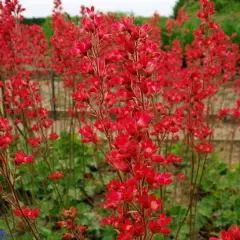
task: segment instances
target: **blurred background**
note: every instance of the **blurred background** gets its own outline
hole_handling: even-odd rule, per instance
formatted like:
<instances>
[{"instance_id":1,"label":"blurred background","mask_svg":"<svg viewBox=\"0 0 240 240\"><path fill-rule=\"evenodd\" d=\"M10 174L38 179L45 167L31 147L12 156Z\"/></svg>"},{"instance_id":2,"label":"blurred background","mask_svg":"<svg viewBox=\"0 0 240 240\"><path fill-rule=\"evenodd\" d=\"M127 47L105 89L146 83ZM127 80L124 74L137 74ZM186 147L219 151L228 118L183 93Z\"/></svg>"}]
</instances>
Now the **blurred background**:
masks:
<instances>
[{"instance_id":1,"label":"blurred background","mask_svg":"<svg viewBox=\"0 0 240 240\"><path fill-rule=\"evenodd\" d=\"M155 11L159 13L161 19L159 24L162 30L161 32L163 45L168 44L168 40L166 34L166 28L165 24L168 18L176 18L180 8L183 7L190 17L189 21L185 23L184 28L190 30L185 35L183 39L183 45L191 43L193 39L192 30L198 26L198 20L195 15L195 13L199 8L198 0L129 0L117 0L113 1L105 0L80 0L62 0L64 11L69 18L76 22L78 22L80 14L80 5L89 6L95 6L97 11L108 12L113 12L119 17L122 15L126 15L135 16L135 24L142 24L148 21ZM237 35L234 40L236 43L240 43L240 0L214 0L217 13L216 16L217 20L225 32L230 36L236 33ZM36 1L28 0L22 0L21 3L26 10L24 14L25 17L24 24L34 24L41 25L48 39L51 37L53 33L51 29L51 15L53 7L53 1L49 0ZM173 38L179 37L179 33L175 32Z\"/></svg>"}]
</instances>

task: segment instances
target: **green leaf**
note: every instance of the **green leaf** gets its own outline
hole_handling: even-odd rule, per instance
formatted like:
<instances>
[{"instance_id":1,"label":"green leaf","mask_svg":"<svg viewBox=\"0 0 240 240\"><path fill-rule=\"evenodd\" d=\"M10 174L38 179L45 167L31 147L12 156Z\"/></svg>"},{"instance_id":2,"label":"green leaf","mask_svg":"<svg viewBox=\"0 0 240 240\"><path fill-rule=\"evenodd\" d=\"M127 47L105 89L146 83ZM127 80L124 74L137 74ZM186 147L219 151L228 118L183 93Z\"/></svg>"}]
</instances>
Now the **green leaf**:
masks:
<instances>
[{"instance_id":1,"label":"green leaf","mask_svg":"<svg viewBox=\"0 0 240 240\"><path fill-rule=\"evenodd\" d=\"M52 231L46 228L41 227L39 230L43 238L44 237L45 238L51 235Z\"/></svg>"},{"instance_id":2,"label":"green leaf","mask_svg":"<svg viewBox=\"0 0 240 240\"><path fill-rule=\"evenodd\" d=\"M68 196L70 197L71 200L71 198L77 200L82 200L83 199L83 195L81 190L80 189L76 189L70 188L68 192Z\"/></svg>"},{"instance_id":3,"label":"green leaf","mask_svg":"<svg viewBox=\"0 0 240 240\"><path fill-rule=\"evenodd\" d=\"M81 202L82 203L78 203L76 208L78 209L78 213L81 214L83 214L90 211L91 208L90 205L89 205L85 203Z\"/></svg>"},{"instance_id":4,"label":"green leaf","mask_svg":"<svg viewBox=\"0 0 240 240\"><path fill-rule=\"evenodd\" d=\"M237 217L238 225L240 222L240 198L237 198L235 201L235 210Z\"/></svg>"}]
</instances>

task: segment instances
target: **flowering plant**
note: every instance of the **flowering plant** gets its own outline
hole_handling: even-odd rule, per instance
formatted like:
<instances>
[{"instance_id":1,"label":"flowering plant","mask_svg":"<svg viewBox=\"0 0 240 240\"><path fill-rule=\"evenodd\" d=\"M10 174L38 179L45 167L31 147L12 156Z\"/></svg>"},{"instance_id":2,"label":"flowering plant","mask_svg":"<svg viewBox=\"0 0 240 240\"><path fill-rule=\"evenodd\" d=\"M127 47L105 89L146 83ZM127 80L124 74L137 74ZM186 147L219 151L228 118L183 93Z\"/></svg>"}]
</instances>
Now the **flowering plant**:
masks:
<instances>
[{"instance_id":1,"label":"flowering plant","mask_svg":"<svg viewBox=\"0 0 240 240\"><path fill-rule=\"evenodd\" d=\"M239 49L214 20L214 3L208 0L200 0L200 9L197 13L200 22L199 28L194 30L194 41L183 49L178 39L170 42L169 46L164 48L161 43L160 29L156 26L159 18L157 14L144 25L134 25L132 17L121 17L118 21L113 14L96 12L94 8L82 7L79 26L65 19L60 0L55 0L52 20L53 34L50 51L41 29L34 26L29 28L21 23L23 9L17 0L0 2L0 32L2 37L0 41L2 55L1 62L1 71L2 107L0 121L0 172L5 184L0 190L1 194L14 209L14 213L19 219L19 226L25 226L33 239L41 239L42 235L37 226L37 220L41 214L40 209L24 206L21 202L16 189L16 182L21 176L21 168L28 167L34 174L38 160L45 163L46 179L52 184L58 203L62 208L62 221L58 221L57 226L64 232L63 239L83 239L88 230L86 226L77 222L78 210L69 204L69 189L74 180L73 138L77 128L82 142L93 146L104 158L104 162L116 173L114 178L106 184L105 202L100 207L109 214L101 219L102 226L110 226L117 231L117 240L152 239L159 235L164 237L168 235L178 239L184 224L189 216L189 239L195 239L195 219L193 215L197 216L197 201L195 197L199 189L209 154L213 151L214 123L208 120L211 110L211 103L222 87L233 79L238 70ZM53 129L57 122L52 120L46 107L43 106L37 69L41 69L41 75L50 77L47 72L48 67L54 69L63 82L64 93L67 100L64 107L68 112L68 128L70 139L69 163L61 166L50 160L55 141L60 137ZM172 188L184 184L188 197L187 208L175 232L170 229L174 219L168 214L170 206L174 203ZM189 18L184 9L180 9L177 19L167 21L168 36L171 40L174 27L180 29ZM219 120L230 113L239 118L239 100L234 109L221 108L218 114ZM184 155L173 153L173 147L181 141L187 147L188 163ZM182 162L189 166L189 174L185 174L180 170ZM94 202L82 187L81 191L90 204L94 206ZM61 181L68 176L66 192L61 186ZM93 178L92 174L84 174L85 178ZM33 192L34 197L34 178L32 174ZM51 101L57 103L55 96ZM52 88L56 88L53 81ZM21 146L20 141L26 146Z\"/></svg>"}]
</instances>

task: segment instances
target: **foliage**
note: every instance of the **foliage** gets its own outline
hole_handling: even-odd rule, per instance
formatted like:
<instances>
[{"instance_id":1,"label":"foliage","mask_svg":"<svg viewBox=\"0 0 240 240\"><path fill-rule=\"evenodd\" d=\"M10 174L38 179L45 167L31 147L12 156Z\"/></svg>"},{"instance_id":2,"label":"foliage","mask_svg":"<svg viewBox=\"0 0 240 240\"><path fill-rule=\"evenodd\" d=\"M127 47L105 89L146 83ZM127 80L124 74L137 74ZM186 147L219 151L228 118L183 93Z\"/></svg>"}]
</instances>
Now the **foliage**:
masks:
<instances>
[{"instance_id":1,"label":"foliage","mask_svg":"<svg viewBox=\"0 0 240 240\"><path fill-rule=\"evenodd\" d=\"M218 228L218 230L222 229L226 229L232 225L240 223L239 207L240 199L237 193L239 190L239 184L240 178L238 166L237 168L229 169L226 164L218 161L212 161L208 166L204 174L205 174L201 185L201 189L205 195L199 203L199 208L201 216L201 221L198 221L200 225L204 223L212 224ZM215 179L219 179L217 183Z\"/></svg>"},{"instance_id":2,"label":"foliage","mask_svg":"<svg viewBox=\"0 0 240 240\"><path fill-rule=\"evenodd\" d=\"M46 18L42 17L37 18L33 17L34 18L25 18L23 19L23 23L29 25L33 25L35 24L40 26L45 22Z\"/></svg>"},{"instance_id":3,"label":"foliage","mask_svg":"<svg viewBox=\"0 0 240 240\"><path fill-rule=\"evenodd\" d=\"M194 216L197 219L196 224L196 232L203 237L209 237L213 235L217 236L219 231L222 229L226 229L235 224L240 225L240 199L238 193L240 189L239 183L240 179L239 169L239 165L236 164L230 167L220 159L217 153L213 153L207 160L208 162L204 168L204 175L198 188L195 198L197 210ZM187 207L183 205L179 205L176 203L173 207L168 209L169 215L174 216L173 218L172 229L176 231L182 219L182 217L187 210ZM176 154L180 154L185 156L186 163L189 163L190 160L187 149L181 142L173 147L172 153ZM189 219L185 223L179 239L189 239ZM190 179L190 173L186 170L190 167L186 164L182 164L181 172L186 172L185 176L187 181ZM201 166L201 171L203 170L203 166ZM184 152L181 150L184 149Z\"/></svg>"},{"instance_id":4,"label":"foliage","mask_svg":"<svg viewBox=\"0 0 240 240\"><path fill-rule=\"evenodd\" d=\"M77 134L73 138L67 133L61 133L60 138L53 142L51 146L52 150L50 158L50 163L54 166L56 171L64 169L64 175L70 176L59 180L59 190L64 194L66 205L64 207L77 206L79 221L80 224L89 226L87 232L89 236L93 235L95 239L103 239L103 232L98 221L95 219L100 219L103 212L99 207L103 198L102 193L105 189L105 185L114 175L103 162L103 157L91 146L88 147L81 143ZM54 190L54 184L48 181L49 170L42 158L38 157L33 169L26 165L19 169L18 175L23 177L16 182L16 190L21 195L20 202L25 205L31 203L38 207L41 211L39 219L39 224L45 225L41 230L42 237L49 239L59 239L63 232L57 228L56 223L62 210L62 206L59 200L59 196ZM70 168L69 157L69 153L68 149L70 144L72 145L73 157L72 155L74 168ZM19 239L28 239L28 234L20 231L20 228L18 234ZM0 229L8 229L3 220L0 225ZM104 234L112 236L110 228ZM14 153L14 146L11 146L10 151ZM31 176L28 175L31 168ZM97 200L95 196L99 196Z\"/></svg>"},{"instance_id":5,"label":"foliage","mask_svg":"<svg viewBox=\"0 0 240 240\"><path fill-rule=\"evenodd\" d=\"M44 22L42 26L43 31L45 34L46 38L50 40L53 35L53 32L51 24L51 17L47 17Z\"/></svg>"},{"instance_id":6,"label":"foliage","mask_svg":"<svg viewBox=\"0 0 240 240\"><path fill-rule=\"evenodd\" d=\"M240 2L237 0L214 0L215 8L218 14L220 15L224 14L227 17L231 17L231 15L237 12L240 8ZM182 7L184 7L187 12L188 12L192 17L198 8L199 10L199 1L197 0L178 0L175 4L174 8L173 9L173 17L176 18L179 10Z\"/></svg>"},{"instance_id":7,"label":"foliage","mask_svg":"<svg viewBox=\"0 0 240 240\"><path fill-rule=\"evenodd\" d=\"M184 7L185 3L186 5L187 0L178 0L175 4L173 8L173 16L172 16L175 20L177 18L178 12L180 9L180 8Z\"/></svg>"}]
</instances>

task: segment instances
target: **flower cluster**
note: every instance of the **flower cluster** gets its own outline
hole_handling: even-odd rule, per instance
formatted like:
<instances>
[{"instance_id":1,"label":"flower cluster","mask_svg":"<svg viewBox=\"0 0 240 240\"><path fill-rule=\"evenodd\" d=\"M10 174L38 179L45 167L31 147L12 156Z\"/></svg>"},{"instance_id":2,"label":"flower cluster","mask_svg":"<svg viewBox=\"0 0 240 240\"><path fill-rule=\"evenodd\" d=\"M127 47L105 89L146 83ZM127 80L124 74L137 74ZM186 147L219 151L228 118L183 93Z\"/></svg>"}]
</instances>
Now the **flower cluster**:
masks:
<instances>
[{"instance_id":1,"label":"flower cluster","mask_svg":"<svg viewBox=\"0 0 240 240\"><path fill-rule=\"evenodd\" d=\"M14 210L14 214L19 217L23 217L24 216L30 219L34 220L39 216L40 212L40 210L36 208L29 208L25 206L26 207L24 207L20 209L16 209Z\"/></svg>"},{"instance_id":2,"label":"flower cluster","mask_svg":"<svg viewBox=\"0 0 240 240\"><path fill-rule=\"evenodd\" d=\"M18 151L15 155L15 164L17 165L21 165L30 163L34 162L34 160L33 156L29 155L30 156L26 156L22 151Z\"/></svg>"},{"instance_id":3,"label":"flower cluster","mask_svg":"<svg viewBox=\"0 0 240 240\"><path fill-rule=\"evenodd\" d=\"M83 235L87 228L86 226L78 225L76 222L76 220L78 212L76 208L71 207L70 209L65 209L63 210L61 215L63 220L58 222L57 221L57 225L63 229L67 230L67 233L64 234L63 239L80 239L78 240L84 239Z\"/></svg>"},{"instance_id":4,"label":"flower cluster","mask_svg":"<svg viewBox=\"0 0 240 240\"><path fill-rule=\"evenodd\" d=\"M240 240L240 227L235 225L232 225L227 231L223 230L221 232L221 237L219 238L214 237L210 237L210 239L208 240Z\"/></svg>"},{"instance_id":5,"label":"flower cluster","mask_svg":"<svg viewBox=\"0 0 240 240\"><path fill-rule=\"evenodd\" d=\"M41 74L42 76L46 75L46 70L49 66L48 47L47 41L41 28L35 25L31 26L20 23L23 18L21 14L24 10L18 1L7 1L4 4L1 0L0 7L1 14L0 19L0 29L1 35L0 44L1 58L0 63L3 71L1 73L1 82L0 87L3 93L2 100L4 113L8 118L12 120L13 128L18 136L24 134L30 146L37 148L41 142L45 141L48 129L52 126L53 122L49 117L47 109L42 106L42 100L38 82L35 80L37 75L35 71L30 69L41 69ZM11 138L7 132L5 139L10 141ZM3 146L6 147L7 143Z\"/></svg>"},{"instance_id":6,"label":"flower cluster","mask_svg":"<svg viewBox=\"0 0 240 240\"><path fill-rule=\"evenodd\" d=\"M55 180L63 178L64 176L63 172L54 172L47 178L50 180Z\"/></svg>"},{"instance_id":7,"label":"flower cluster","mask_svg":"<svg viewBox=\"0 0 240 240\"><path fill-rule=\"evenodd\" d=\"M1 149L6 149L8 146L13 140L13 135L11 133L12 128L9 124L9 122L6 118L0 117L0 149L3 148Z\"/></svg>"}]
</instances>

